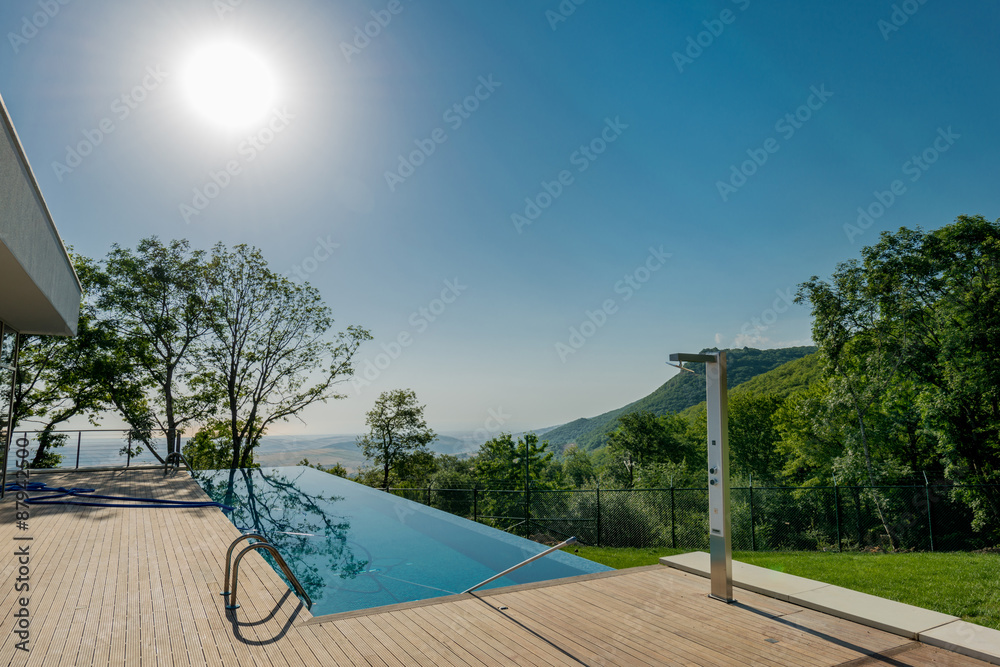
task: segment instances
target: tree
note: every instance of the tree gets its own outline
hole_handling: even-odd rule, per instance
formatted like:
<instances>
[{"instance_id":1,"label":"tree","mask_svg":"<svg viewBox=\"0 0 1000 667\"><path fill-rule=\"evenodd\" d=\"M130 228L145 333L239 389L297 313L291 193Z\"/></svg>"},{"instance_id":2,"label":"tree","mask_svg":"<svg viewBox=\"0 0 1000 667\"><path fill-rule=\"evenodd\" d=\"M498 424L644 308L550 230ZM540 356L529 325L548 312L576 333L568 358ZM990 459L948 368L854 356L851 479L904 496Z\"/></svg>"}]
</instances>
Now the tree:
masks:
<instances>
[{"instance_id":1,"label":"tree","mask_svg":"<svg viewBox=\"0 0 1000 667\"><path fill-rule=\"evenodd\" d=\"M850 407L857 428L847 435L864 455L869 478L874 480L876 467L890 458L919 464L931 462L938 448L943 455L944 473L955 480L988 483L1000 476L1000 281L1000 222L990 222L981 216L960 216L954 223L929 233L903 228L893 234L884 232L877 244L862 250L862 260L840 264L829 282L814 277L800 287L799 300L808 300L814 309L814 336L828 365L829 401ZM1000 509L986 496L971 503L980 525L997 525Z\"/></svg>"},{"instance_id":2,"label":"tree","mask_svg":"<svg viewBox=\"0 0 1000 667\"><path fill-rule=\"evenodd\" d=\"M776 410L773 419L780 438L776 446L784 459L782 477L793 485L802 485L810 483L826 485L832 481L833 463L844 451L844 423L850 418L834 409L829 398L829 389L826 381L821 380L806 388L794 393Z\"/></svg>"},{"instance_id":3,"label":"tree","mask_svg":"<svg viewBox=\"0 0 1000 667\"><path fill-rule=\"evenodd\" d=\"M435 434L427 425L424 416L424 407L418 404L415 392L408 389L398 389L382 393L366 416L366 422L371 432L358 439L358 446L362 448L364 456L382 469L382 488L388 490L390 474L413 458L427 455L426 446L434 440Z\"/></svg>"},{"instance_id":4,"label":"tree","mask_svg":"<svg viewBox=\"0 0 1000 667\"><path fill-rule=\"evenodd\" d=\"M230 468L232 457L232 435L228 422L213 419L200 429L183 447L183 455L194 470L218 470ZM244 468L258 468L259 464L254 463L252 451Z\"/></svg>"},{"instance_id":5,"label":"tree","mask_svg":"<svg viewBox=\"0 0 1000 667\"><path fill-rule=\"evenodd\" d=\"M173 240L166 246L154 236L139 242L135 251L114 244L101 269L93 271L97 295L96 305L102 312L104 322L113 327L118 337L126 347L125 353L156 391L149 414L167 437L167 454L178 449L181 435L185 426L206 417L211 398L201 393L186 391L185 380L190 376L202 339L211 326L210 285L202 251L191 251L187 240Z\"/></svg>"},{"instance_id":6,"label":"tree","mask_svg":"<svg viewBox=\"0 0 1000 667\"><path fill-rule=\"evenodd\" d=\"M784 401L774 394L758 394L750 392L732 392L729 397L729 439L732 471L738 475L752 475L755 480L766 483L772 482L780 475L784 460L776 445L780 438L773 416Z\"/></svg>"},{"instance_id":7,"label":"tree","mask_svg":"<svg viewBox=\"0 0 1000 667\"><path fill-rule=\"evenodd\" d=\"M558 488L558 484L547 478L547 471L553 460L553 453L548 451L548 441L539 444L537 435L528 432L515 441L510 433L502 433L481 446L474 461L473 470L479 482L488 488L499 489L510 489L523 488L527 483L536 488L549 489Z\"/></svg>"},{"instance_id":8,"label":"tree","mask_svg":"<svg viewBox=\"0 0 1000 667\"><path fill-rule=\"evenodd\" d=\"M209 270L210 281L213 287L211 333L203 352L204 369L191 381L207 394L218 392L230 430L232 447L231 468L246 467L262 434L271 424L294 417L311 404L344 397L333 389L353 373L353 358L360 344L372 337L366 330L353 326L328 338L334 320L318 291L309 285L299 285L270 270L259 249L240 244L231 251L218 243L213 249Z\"/></svg>"},{"instance_id":9,"label":"tree","mask_svg":"<svg viewBox=\"0 0 1000 667\"><path fill-rule=\"evenodd\" d=\"M626 473L625 482L629 489L633 487L638 469L647 464L670 461L676 462L683 461L691 452L684 436L687 429L687 424L684 419L675 415L666 415L659 417L648 411L628 413L620 416L617 421L618 427L609 434L608 452L615 457Z\"/></svg>"},{"instance_id":10,"label":"tree","mask_svg":"<svg viewBox=\"0 0 1000 667\"><path fill-rule=\"evenodd\" d=\"M19 361L11 402L13 427L34 423L39 425L38 448L30 464L33 468L57 467L62 457L53 449L64 445L66 435L57 432L58 427L74 417L86 417L94 424L98 415L113 407L126 417L146 414L142 385L128 370L130 363L125 344L108 322L100 318L92 297L99 272L93 261L78 255L70 254L84 291L76 336L70 337L21 335L18 344ZM6 383L3 389L5 399L10 390Z\"/></svg>"},{"instance_id":11,"label":"tree","mask_svg":"<svg viewBox=\"0 0 1000 667\"><path fill-rule=\"evenodd\" d=\"M564 452L563 470L565 475L574 488L582 488L590 484L596 479L596 475L592 459L588 453L582 450L574 444L567 448Z\"/></svg>"}]
</instances>

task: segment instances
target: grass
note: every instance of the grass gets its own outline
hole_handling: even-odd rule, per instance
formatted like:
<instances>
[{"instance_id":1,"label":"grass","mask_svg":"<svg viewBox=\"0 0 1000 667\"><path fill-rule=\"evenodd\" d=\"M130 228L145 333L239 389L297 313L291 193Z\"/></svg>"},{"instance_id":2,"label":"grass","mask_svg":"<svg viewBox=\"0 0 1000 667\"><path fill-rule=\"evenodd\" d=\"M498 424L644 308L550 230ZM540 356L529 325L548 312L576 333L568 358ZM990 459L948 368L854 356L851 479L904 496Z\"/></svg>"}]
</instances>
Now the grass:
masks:
<instances>
[{"instance_id":1,"label":"grass","mask_svg":"<svg viewBox=\"0 0 1000 667\"><path fill-rule=\"evenodd\" d=\"M882 554L820 552L734 552L735 560L839 586L960 617L967 621L1000 630L1000 603L996 594L1000 587L1000 554L955 552ZM684 550L660 549L624 549L579 547L576 554L617 569L655 564L659 557L673 555Z\"/></svg>"}]
</instances>

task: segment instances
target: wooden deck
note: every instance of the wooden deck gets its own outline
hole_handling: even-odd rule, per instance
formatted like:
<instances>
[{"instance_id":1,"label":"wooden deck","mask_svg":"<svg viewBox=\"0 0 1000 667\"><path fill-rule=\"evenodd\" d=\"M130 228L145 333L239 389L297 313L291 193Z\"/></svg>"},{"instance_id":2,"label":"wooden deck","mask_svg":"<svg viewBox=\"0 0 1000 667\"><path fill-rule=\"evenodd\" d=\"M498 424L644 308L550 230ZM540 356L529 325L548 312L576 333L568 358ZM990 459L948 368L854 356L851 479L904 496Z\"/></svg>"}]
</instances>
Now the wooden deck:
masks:
<instances>
[{"instance_id":1,"label":"wooden deck","mask_svg":"<svg viewBox=\"0 0 1000 667\"><path fill-rule=\"evenodd\" d=\"M7 665L636 665L981 665L985 663L745 591L738 591L738 604L727 605L708 599L705 579L657 566L382 608L372 611L313 618L261 557L253 555L241 567L240 608L235 617L225 611L221 591L226 547L239 533L216 508L91 508L71 506L32 506L28 530L17 529L13 499L0 504L0 664ZM66 486L92 486L108 494L205 500L205 493L184 474L165 478L158 470L36 475L31 480ZM30 652L17 650L13 613L21 596L30 596ZM30 594L14 592L18 566L15 548L30 543Z\"/></svg>"}]
</instances>

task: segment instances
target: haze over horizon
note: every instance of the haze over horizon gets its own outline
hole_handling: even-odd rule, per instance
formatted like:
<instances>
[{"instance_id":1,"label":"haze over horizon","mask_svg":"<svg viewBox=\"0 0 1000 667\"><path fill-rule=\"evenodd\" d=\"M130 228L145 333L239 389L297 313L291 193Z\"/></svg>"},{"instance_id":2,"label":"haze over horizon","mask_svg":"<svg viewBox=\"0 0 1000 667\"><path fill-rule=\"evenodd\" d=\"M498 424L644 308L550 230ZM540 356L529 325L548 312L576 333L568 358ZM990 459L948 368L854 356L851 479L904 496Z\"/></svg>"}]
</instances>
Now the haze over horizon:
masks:
<instances>
[{"instance_id":1,"label":"haze over horizon","mask_svg":"<svg viewBox=\"0 0 1000 667\"><path fill-rule=\"evenodd\" d=\"M473 432L493 422L514 433L600 414L647 395L677 372L665 364L669 354L717 346L770 348L810 344L809 309L791 304L797 284L858 256L861 248L899 226L937 228L966 213L1000 218L995 162L999 147L998 6L891 1L773 6L748 0L685 3L544 1L533 3L271 0L90 1L13 0L0 6L0 90L64 242L85 256L103 259L113 242L133 248L142 237L187 238L197 248L245 243L260 247L275 270L316 286L332 309L338 330L356 323L376 337L358 352L356 380L341 385L347 399L316 406L270 433L345 434L365 432L364 417L382 390L414 389L431 427L440 432Z\"/></svg>"}]
</instances>

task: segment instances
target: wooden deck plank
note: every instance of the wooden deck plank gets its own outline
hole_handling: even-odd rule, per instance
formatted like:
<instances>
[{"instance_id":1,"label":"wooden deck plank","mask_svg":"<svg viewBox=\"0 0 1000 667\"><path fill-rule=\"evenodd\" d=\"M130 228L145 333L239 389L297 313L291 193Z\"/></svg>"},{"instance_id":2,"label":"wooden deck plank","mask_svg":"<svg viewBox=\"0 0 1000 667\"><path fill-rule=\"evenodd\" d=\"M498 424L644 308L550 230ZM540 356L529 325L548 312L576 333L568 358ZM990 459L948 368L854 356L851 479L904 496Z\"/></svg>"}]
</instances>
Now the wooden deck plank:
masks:
<instances>
[{"instance_id":1,"label":"wooden deck plank","mask_svg":"<svg viewBox=\"0 0 1000 667\"><path fill-rule=\"evenodd\" d=\"M744 661L763 660L776 665L803 666L816 664L810 657L791 654L775 655L773 647L764 643L766 635L763 631L765 618L755 615L751 617L758 627L752 628L742 628L738 614L733 617L722 632L714 629L710 632L694 634L677 630L694 618L689 607L676 604L682 600L675 588L674 603L679 608L662 610L655 614L643 613L643 606L635 604L633 595L639 592L626 586L611 588L598 582L590 582L597 585L588 585L584 587L596 595L603 595L603 604L621 618L631 617L644 635L655 641L656 637L673 636L683 641L683 649L697 653L709 638L718 642L728 637L737 648L730 655ZM567 591L567 596L573 596L577 591ZM641 587L645 592L649 594L649 588ZM703 594L698 592L698 602Z\"/></svg>"}]
</instances>

